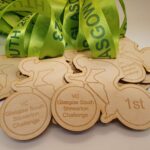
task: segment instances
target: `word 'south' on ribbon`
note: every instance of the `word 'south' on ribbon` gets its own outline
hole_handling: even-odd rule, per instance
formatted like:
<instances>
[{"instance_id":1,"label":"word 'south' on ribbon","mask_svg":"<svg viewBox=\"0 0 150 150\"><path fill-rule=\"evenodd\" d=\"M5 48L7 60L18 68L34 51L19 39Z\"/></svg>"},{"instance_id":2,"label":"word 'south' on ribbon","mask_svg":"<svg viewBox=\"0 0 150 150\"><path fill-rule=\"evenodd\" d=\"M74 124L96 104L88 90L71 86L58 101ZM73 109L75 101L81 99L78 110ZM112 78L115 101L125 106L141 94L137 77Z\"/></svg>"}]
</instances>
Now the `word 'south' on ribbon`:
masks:
<instances>
[{"instance_id":1,"label":"word 'south' on ribbon","mask_svg":"<svg viewBox=\"0 0 150 150\"><path fill-rule=\"evenodd\" d=\"M37 56L40 58L55 57L63 55L64 50L69 49L75 49L79 51L90 50L93 58L116 58L119 44L119 39L125 36L126 29L127 23L126 11L125 6L123 0L119 0L124 13L124 19L122 24L120 24L119 12L118 11L115 0L50 0L0 0L0 34L7 35L6 48L6 55L9 57L18 57Z\"/></svg>"}]
</instances>

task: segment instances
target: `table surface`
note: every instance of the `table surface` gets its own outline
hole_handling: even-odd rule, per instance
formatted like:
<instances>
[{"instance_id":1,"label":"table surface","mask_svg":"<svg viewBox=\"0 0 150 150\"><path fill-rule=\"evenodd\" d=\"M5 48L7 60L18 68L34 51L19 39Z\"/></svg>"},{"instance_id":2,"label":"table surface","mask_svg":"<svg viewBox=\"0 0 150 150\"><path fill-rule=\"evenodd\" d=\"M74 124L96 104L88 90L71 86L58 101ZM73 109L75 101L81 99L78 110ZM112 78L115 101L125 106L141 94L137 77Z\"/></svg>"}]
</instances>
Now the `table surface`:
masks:
<instances>
[{"instance_id":1,"label":"table surface","mask_svg":"<svg viewBox=\"0 0 150 150\"><path fill-rule=\"evenodd\" d=\"M36 150L48 149L59 150L74 150L78 149L95 150L133 150L150 150L150 130L139 132L130 130L117 122L114 122L107 125L103 125L100 123L96 125L91 129L85 132L79 134L75 134L67 131L59 127L53 125L48 128L44 134L37 138L33 140L25 142L16 141L11 139L4 134L0 128L0 150L21 150ZM128 27L127 36L131 39L135 41L142 47L146 46L150 46L150 0L125 0L127 8L128 16ZM3 49L1 44L5 41L0 40L0 49ZM3 52L1 50L1 55Z\"/></svg>"}]
</instances>

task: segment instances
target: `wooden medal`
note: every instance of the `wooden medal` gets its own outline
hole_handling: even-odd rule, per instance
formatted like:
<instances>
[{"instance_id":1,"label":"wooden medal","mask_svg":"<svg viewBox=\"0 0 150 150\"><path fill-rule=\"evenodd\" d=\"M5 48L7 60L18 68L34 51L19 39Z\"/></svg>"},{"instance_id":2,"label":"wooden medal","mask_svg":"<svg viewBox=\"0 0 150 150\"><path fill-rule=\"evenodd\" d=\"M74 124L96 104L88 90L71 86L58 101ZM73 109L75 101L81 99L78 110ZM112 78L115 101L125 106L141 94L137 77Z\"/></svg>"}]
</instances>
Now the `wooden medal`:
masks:
<instances>
[{"instance_id":1,"label":"wooden medal","mask_svg":"<svg viewBox=\"0 0 150 150\"><path fill-rule=\"evenodd\" d=\"M76 131L80 132L88 129L92 127L97 121L99 117L100 113L100 107L97 101L97 100L96 96L94 96L91 90L87 88L81 86L77 84L73 85L74 84L69 84L65 86L58 90L54 96L52 101L51 106L53 116L58 124L64 128L70 131Z\"/></svg>"},{"instance_id":2,"label":"wooden medal","mask_svg":"<svg viewBox=\"0 0 150 150\"><path fill-rule=\"evenodd\" d=\"M119 82L123 75L121 71L118 67L115 62L112 62L108 60L94 60L82 55L78 55L74 60L74 65L82 72L79 74L68 74L66 77L67 81L74 83L78 83L87 84L99 98L102 114L101 121L105 123L108 123L115 119L119 119L123 124L130 128L137 130L142 130L150 128L150 119L149 115L150 111L150 95L148 91L147 91L143 88L137 85L131 84L127 84L120 86L119 87Z\"/></svg>"},{"instance_id":3,"label":"wooden medal","mask_svg":"<svg viewBox=\"0 0 150 150\"><path fill-rule=\"evenodd\" d=\"M49 100L44 97L38 93L33 93L35 94L29 93L15 93L6 100L3 104L1 108L0 122L1 126L1 127L7 135L14 139L21 140L29 140L34 138L38 136L44 132L44 131L48 126L50 122L51 116L50 108L50 104Z\"/></svg>"}]
</instances>

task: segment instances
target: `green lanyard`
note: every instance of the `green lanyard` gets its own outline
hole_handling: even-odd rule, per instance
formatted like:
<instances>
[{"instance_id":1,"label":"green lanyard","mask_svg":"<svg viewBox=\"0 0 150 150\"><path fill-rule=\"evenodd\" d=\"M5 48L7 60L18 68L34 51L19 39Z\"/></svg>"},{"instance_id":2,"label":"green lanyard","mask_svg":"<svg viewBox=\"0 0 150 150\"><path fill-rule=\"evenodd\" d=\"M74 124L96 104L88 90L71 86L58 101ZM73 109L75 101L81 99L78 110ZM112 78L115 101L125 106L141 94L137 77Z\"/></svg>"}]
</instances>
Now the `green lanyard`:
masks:
<instances>
[{"instance_id":1,"label":"green lanyard","mask_svg":"<svg viewBox=\"0 0 150 150\"><path fill-rule=\"evenodd\" d=\"M64 50L71 49L75 49L79 51L90 50L93 58L116 58L119 44L119 38L125 37L127 23L127 19L125 5L123 0L119 0L123 10L124 14L124 19L122 24L120 25L118 9L117 9L115 0L50 0L8 0L0 0L0 33L8 35L6 43L6 55L9 57L19 57L36 56L40 58L63 56Z\"/></svg>"}]
</instances>

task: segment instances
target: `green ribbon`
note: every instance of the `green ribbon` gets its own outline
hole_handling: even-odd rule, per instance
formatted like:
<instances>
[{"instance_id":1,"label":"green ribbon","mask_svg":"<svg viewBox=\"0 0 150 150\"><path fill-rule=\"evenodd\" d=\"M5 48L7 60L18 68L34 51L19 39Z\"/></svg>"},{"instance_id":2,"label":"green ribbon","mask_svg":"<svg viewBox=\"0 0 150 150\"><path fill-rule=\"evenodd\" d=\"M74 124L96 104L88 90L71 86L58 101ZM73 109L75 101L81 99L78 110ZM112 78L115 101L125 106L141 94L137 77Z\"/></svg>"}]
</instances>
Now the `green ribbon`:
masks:
<instances>
[{"instance_id":1,"label":"green ribbon","mask_svg":"<svg viewBox=\"0 0 150 150\"><path fill-rule=\"evenodd\" d=\"M6 43L6 55L9 57L19 57L36 56L40 58L55 57L63 55L64 50L71 49L75 49L79 51L90 50L93 58L116 58L118 50L119 38L125 37L127 23L127 19L125 5L123 0L119 0L124 13L124 19L121 25L118 11L115 0L52 0L0 0L0 33L8 35Z\"/></svg>"},{"instance_id":2,"label":"green ribbon","mask_svg":"<svg viewBox=\"0 0 150 150\"><path fill-rule=\"evenodd\" d=\"M18 27L13 28L13 29L10 33L7 38L6 47L6 53L8 57L24 57L28 56L28 46L30 39L31 34L30 34L33 28L34 22L34 17L36 17L36 14L31 14L33 15L29 15L25 17L25 18L21 20L17 26Z\"/></svg>"}]
</instances>

